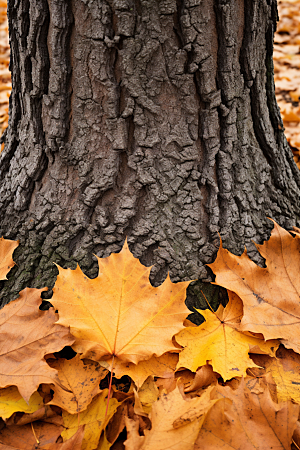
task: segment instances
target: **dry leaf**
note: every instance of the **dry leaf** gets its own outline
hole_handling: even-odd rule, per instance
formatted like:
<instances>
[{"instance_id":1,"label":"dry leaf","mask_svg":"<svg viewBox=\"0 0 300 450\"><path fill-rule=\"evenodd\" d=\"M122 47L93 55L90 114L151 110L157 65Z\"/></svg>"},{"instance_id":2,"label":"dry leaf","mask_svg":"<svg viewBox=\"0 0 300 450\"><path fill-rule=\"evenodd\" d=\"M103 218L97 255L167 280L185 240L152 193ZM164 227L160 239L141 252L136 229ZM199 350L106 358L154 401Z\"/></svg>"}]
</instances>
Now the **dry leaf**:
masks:
<instances>
[{"instance_id":1,"label":"dry leaf","mask_svg":"<svg viewBox=\"0 0 300 450\"><path fill-rule=\"evenodd\" d=\"M137 418L135 419L130 419L130 418L126 416L125 419L126 428L127 432L127 439L124 443L125 449L128 450L140 450L142 447L145 440L145 437L140 435L139 432L139 422Z\"/></svg>"},{"instance_id":2,"label":"dry leaf","mask_svg":"<svg viewBox=\"0 0 300 450\"><path fill-rule=\"evenodd\" d=\"M147 415L151 412L152 404L157 401L159 396L159 392L157 387L152 377L148 377L148 378L143 384L139 391L134 390L135 402L134 410L137 415Z\"/></svg>"},{"instance_id":3,"label":"dry leaf","mask_svg":"<svg viewBox=\"0 0 300 450\"><path fill-rule=\"evenodd\" d=\"M216 275L216 284L223 286L237 293L244 303L244 316L241 322L241 329L263 334L265 339L282 338L285 346L300 352L300 308L299 303L300 281L299 275L300 267L300 239L297 235L294 237L274 222L274 227L270 239L262 245L257 245L257 249L266 261L266 268L259 267L248 257L246 251L239 257L232 254L223 248L221 244L216 261L209 265Z\"/></svg>"},{"instance_id":4,"label":"dry leaf","mask_svg":"<svg viewBox=\"0 0 300 450\"><path fill-rule=\"evenodd\" d=\"M219 377L219 374L215 373L211 365L206 364L196 371L195 377L190 385L185 387L185 391L186 393L195 391L199 389L201 389L210 385L216 385Z\"/></svg>"},{"instance_id":5,"label":"dry leaf","mask_svg":"<svg viewBox=\"0 0 300 450\"><path fill-rule=\"evenodd\" d=\"M115 377L120 378L124 375L128 375L134 380L138 390L149 376L155 377L166 378L174 377L175 370L178 362L179 357L178 354L172 353L166 353L159 357L153 356L149 359L145 361L141 361L137 364L123 362L118 360L114 362L113 372ZM108 361L106 367L110 367L112 361Z\"/></svg>"},{"instance_id":6,"label":"dry leaf","mask_svg":"<svg viewBox=\"0 0 300 450\"><path fill-rule=\"evenodd\" d=\"M84 426L81 426L78 430L75 435L65 442L61 443L57 443L45 445L46 446L41 447L42 450L81 450L82 443L84 434Z\"/></svg>"},{"instance_id":7,"label":"dry leaf","mask_svg":"<svg viewBox=\"0 0 300 450\"><path fill-rule=\"evenodd\" d=\"M17 425L4 428L0 432L0 444L20 450L27 450L42 449L43 446L56 443L57 439L60 435L64 427L44 422L33 422L35 423L21 426L17 426Z\"/></svg>"},{"instance_id":8,"label":"dry leaf","mask_svg":"<svg viewBox=\"0 0 300 450\"><path fill-rule=\"evenodd\" d=\"M0 389L0 416L4 419L8 419L13 413L18 412L32 413L38 410L43 404L43 400L41 396L36 392L33 393L29 400L29 403L26 403L22 396L20 394L18 390L15 386L12 386L4 389Z\"/></svg>"},{"instance_id":9,"label":"dry leaf","mask_svg":"<svg viewBox=\"0 0 300 450\"><path fill-rule=\"evenodd\" d=\"M211 408L207 415L195 445L195 450L214 450L220 448L224 450L240 449L247 450L260 450L281 449L290 450L291 446L292 437L296 424L299 412L299 406L288 402L277 404L272 401L269 391L265 388L264 392L258 395L250 391L245 385L245 381L243 379L238 387L235 391L228 386L224 387L219 386L217 389L217 397L222 399Z\"/></svg>"},{"instance_id":10,"label":"dry leaf","mask_svg":"<svg viewBox=\"0 0 300 450\"><path fill-rule=\"evenodd\" d=\"M259 355L252 355L252 357L256 363L266 368L266 373L271 375L276 385L278 401L292 400L300 405L300 355L296 353L292 350L288 350L283 347L277 351L277 358L264 358Z\"/></svg>"},{"instance_id":11,"label":"dry leaf","mask_svg":"<svg viewBox=\"0 0 300 450\"><path fill-rule=\"evenodd\" d=\"M204 420L206 414L217 400L211 400L210 397L213 387L206 390L201 397L197 397L193 399L184 400L178 388L168 394L164 393L159 400L153 403L151 412L149 416L152 424L151 430L145 430L145 438L141 450L166 450L172 448L172 450L190 450L194 443Z\"/></svg>"},{"instance_id":12,"label":"dry leaf","mask_svg":"<svg viewBox=\"0 0 300 450\"><path fill-rule=\"evenodd\" d=\"M2 338L0 344L0 387L6 387L10 385L14 385L18 387L19 391L25 400L28 401L33 392L36 391L40 383L53 383L56 379L56 370L50 368L44 359L45 354L61 350L65 345L71 345L75 341L70 334L68 329L56 324L57 316L52 308L48 311L42 311L38 309L41 302L40 294L44 289L35 289L25 288L20 294L18 299L6 305L0 312L0 331Z\"/></svg>"},{"instance_id":13,"label":"dry leaf","mask_svg":"<svg viewBox=\"0 0 300 450\"><path fill-rule=\"evenodd\" d=\"M116 411L119 405L116 399L112 398L109 401L109 405L107 415L105 419L105 414L107 403L107 399L108 389L105 389L94 398L86 410L78 414L70 414L64 411L63 412L63 418L65 429L62 433L62 436L65 441L71 438L77 431L80 425L85 425L84 437L82 444L82 450L93 450L97 448L101 434L109 421Z\"/></svg>"},{"instance_id":14,"label":"dry leaf","mask_svg":"<svg viewBox=\"0 0 300 450\"><path fill-rule=\"evenodd\" d=\"M94 397L100 392L99 385L100 381L105 377L108 371L95 362L87 360L83 362L78 354L72 360L60 359L51 362L50 366L58 371L58 377L60 381L60 384L53 387L54 393L54 398L48 403L50 404L58 406L72 414L85 410Z\"/></svg>"},{"instance_id":15,"label":"dry leaf","mask_svg":"<svg viewBox=\"0 0 300 450\"><path fill-rule=\"evenodd\" d=\"M41 408L32 413L26 413L21 416L19 414L15 414L11 417L5 421L7 426L16 425L20 426L36 421L41 421L49 423L54 423L58 425L62 424L61 416L57 416L56 412L50 407L52 406L43 405ZM51 419L55 418L55 422Z\"/></svg>"},{"instance_id":16,"label":"dry leaf","mask_svg":"<svg viewBox=\"0 0 300 450\"><path fill-rule=\"evenodd\" d=\"M5 280L7 279L6 275L15 264L12 258L12 255L15 249L19 244L19 241L7 240L2 237L0 239L0 280Z\"/></svg>"},{"instance_id":17,"label":"dry leaf","mask_svg":"<svg viewBox=\"0 0 300 450\"><path fill-rule=\"evenodd\" d=\"M94 360L99 360L113 355L121 360L136 363L150 358L153 354L159 356L168 351L177 350L172 341L172 336L183 328L183 321L189 312L184 302L187 287L190 282L172 283L168 277L160 287L154 287L149 283L150 268L143 266L138 259L133 257L126 242L121 252L102 259L98 258L99 274L97 278L91 279L84 275L79 267L75 270L59 268L59 274L53 290L54 294L51 302L59 312L59 323L65 326L70 326L72 334L77 338L73 348L84 356Z\"/></svg>"},{"instance_id":18,"label":"dry leaf","mask_svg":"<svg viewBox=\"0 0 300 450\"><path fill-rule=\"evenodd\" d=\"M272 354L279 344L273 341L267 343L262 340L244 334L238 331L240 318L242 315L242 305L240 299L236 296L232 295L226 308L220 305L216 313L209 310L199 310L205 319L204 323L197 327L187 327L176 336L177 342L184 347L183 351L180 353L178 367L185 367L195 372L199 367L204 366L208 361L212 366L214 371L220 374L224 380L228 380L236 376L241 376L246 375L247 368L257 366L250 358L248 354L251 346L257 345L267 352L269 350Z\"/></svg>"}]
</instances>

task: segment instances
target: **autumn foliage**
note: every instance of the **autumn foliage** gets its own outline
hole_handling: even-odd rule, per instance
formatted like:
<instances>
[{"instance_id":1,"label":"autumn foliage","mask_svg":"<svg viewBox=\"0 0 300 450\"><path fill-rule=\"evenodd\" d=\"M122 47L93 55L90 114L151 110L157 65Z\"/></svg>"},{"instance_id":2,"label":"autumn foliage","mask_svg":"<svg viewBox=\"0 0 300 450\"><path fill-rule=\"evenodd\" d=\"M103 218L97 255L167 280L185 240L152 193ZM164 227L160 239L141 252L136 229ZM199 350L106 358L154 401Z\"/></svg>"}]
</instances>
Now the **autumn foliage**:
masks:
<instances>
[{"instance_id":1,"label":"autumn foliage","mask_svg":"<svg viewBox=\"0 0 300 450\"><path fill-rule=\"evenodd\" d=\"M131 253L126 242L121 252L102 259L98 258L99 274L95 279L89 279L78 267L74 270L60 268L49 310L40 310L42 289L27 288L21 292L18 299L5 306L0 312L0 450L27 449L141 450L236 449L296 449L300 447L300 424L298 420L300 399L300 310L299 306L300 232L296 229L289 233L275 223L270 240L256 247L265 260L265 267L260 267L250 260L246 251L240 256L235 256L221 246L216 261L210 266L216 276L216 283L227 288L229 301L226 307L220 306L216 312L209 307L201 312L206 320L198 327L185 320L189 312L184 303L188 282L172 283L169 276L160 287L153 287L149 281L150 268L144 267ZM12 254L18 243L1 238L0 244L0 276L3 281L13 264Z\"/></svg>"}]
</instances>

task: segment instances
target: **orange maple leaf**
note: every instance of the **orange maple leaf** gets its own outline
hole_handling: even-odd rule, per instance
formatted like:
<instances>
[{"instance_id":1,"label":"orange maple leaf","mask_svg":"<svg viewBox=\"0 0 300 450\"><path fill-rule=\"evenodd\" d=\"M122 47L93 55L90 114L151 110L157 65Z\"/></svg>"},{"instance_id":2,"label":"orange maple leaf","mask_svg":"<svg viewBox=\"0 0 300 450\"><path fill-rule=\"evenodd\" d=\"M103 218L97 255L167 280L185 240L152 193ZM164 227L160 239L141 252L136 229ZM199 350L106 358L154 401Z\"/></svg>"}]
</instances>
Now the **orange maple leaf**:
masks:
<instances>
[{"instance_id":1,"label":"orange maple leaf","mask_svg":"<svg viewBox=\"0 0 300 450\"><path fill-rule=\"evenodd\" d=\"M149 359L153 354L159 356L168 351L179 351L172 341L173 336L184 327L183 322L189 311L184 303L188 282L172 283L169 276L160 287L154 287L149 283L150 268L143 266L138 259L133 257L126 242L121 252L102 259L98 258L99 274L97 278L91 279L84 275L78 265L75 270L59 268L59 274L53 290L54 294L51 302L59 312L59 325L70 326L71 332L75 337L76 341L73 347L75 351L92 360L107 359L112 356L116 357L123 361L137 363L142 360Z\"/></svg>"},{"instance_id":2,"label":"orange maple leaf","mask_svg":"<svg viewBox=\"0 0 300 450\"><path fill-rule=\"evenodd\" d=\"M44 358L46 354L61 350L65 345L70 345L74 342L74 338L70 335L68 329L56 324L57 317L52 307L49 311L41 311L39 308L41 301L40 293L45 289L33 289L27 288L20 292L19 298L5 306L0 312L0 333L2 337L0 344L0 387L4 387L14 385L18 387L20 393L26 401L29 401L30 396L38 387L40 383L52 383L56 381L56 370L49 367Z\"/></svg>"},{"instance_id":3,"label":"orange maple leaf","mask_svg":"<svg viewBox=\"0 0 300 450\"><path fill-rule=\"evenodd\" d=\"M217 276L215 283L235 292L242 299L244 308L244 315L241 321L241 330L262 333L265 339L279 338L288 347L300 353L300 280L299 276L300 268L300 238L298 234L294 237L274 222L274 227L270 239L262 245L256 245L259 252L266 260L266 268L259 267L248 257L246 251L240 256L233 255L228 250L224 249L221 242L216 261L209 266Z\"/></svg>"}]
</instances>

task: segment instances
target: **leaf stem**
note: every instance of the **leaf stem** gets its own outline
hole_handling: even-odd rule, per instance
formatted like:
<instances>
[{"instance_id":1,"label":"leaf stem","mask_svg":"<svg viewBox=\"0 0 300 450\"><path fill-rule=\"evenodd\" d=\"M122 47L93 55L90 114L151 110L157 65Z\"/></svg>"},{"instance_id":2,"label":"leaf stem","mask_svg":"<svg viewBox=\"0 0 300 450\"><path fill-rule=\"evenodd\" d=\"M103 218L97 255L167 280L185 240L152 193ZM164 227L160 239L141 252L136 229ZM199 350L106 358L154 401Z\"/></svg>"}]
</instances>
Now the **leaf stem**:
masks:
<instances>
[{"instance_id":1,"label":"leaf stem","mask_svg":"<svg viewBox=\"0 0 300 450\"><path fill-rule=\"evenodd\" d=\"M32 423L31 421L31 425L34 436L37 443L38 444L40 444L40 442L37 437Z\"/></svg>"},{"instance_id":2,"label":"leaf stem","mask_svg":"<svg viewBox=\"0 0 300 450\"><path fill-rule=\"evenodd\" d=\"M114 358L114 354L113 357L111 365L111 373L109 385L108 395L106 409L104 421L104 423L107 416L109 404L110 397L112 384L113 370Z\"/></svg>"}]
</instances>

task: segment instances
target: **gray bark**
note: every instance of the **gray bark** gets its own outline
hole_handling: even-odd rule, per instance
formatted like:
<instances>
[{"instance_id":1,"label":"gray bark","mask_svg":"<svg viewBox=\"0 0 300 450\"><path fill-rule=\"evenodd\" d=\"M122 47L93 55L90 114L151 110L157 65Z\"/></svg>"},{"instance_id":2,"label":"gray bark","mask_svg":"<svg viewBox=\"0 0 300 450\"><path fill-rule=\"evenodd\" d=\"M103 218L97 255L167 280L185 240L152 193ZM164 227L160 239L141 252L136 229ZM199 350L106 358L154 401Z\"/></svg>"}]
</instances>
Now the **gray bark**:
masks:
<instances>
[{"instance_id":1,"label":"gray bark","mask_svg":"<svg viewBox=\"0 0 300 450\"><path fill-rule=\"evenodd\" d=\"M57 272L53 262L72 269L78 263L89 276L96 276L97 268L93 254L103 257L120 250L126 235L134 255L147 265L152 265L151 280L157 286L169 272L173 281L192 279L211 281L211 272L204 266L215 258L221 234L225 247L239 255L246 244L251 257L258 259L252 241L261 242L268 237L272 224L266 217L271 217L287 228L300 224L300 177L284 135L283 126L274 93L272 51L277 15L276 0L9 0L8 10L11 48L12 92L10 107L10 121L4 150L0 156L0 195L1 219L0 234L11 239L20 239L20 245L15 254L17 265L2 290L2 305L14 297L25 286L53 286Z\"/></svg>"}]
</instances>

